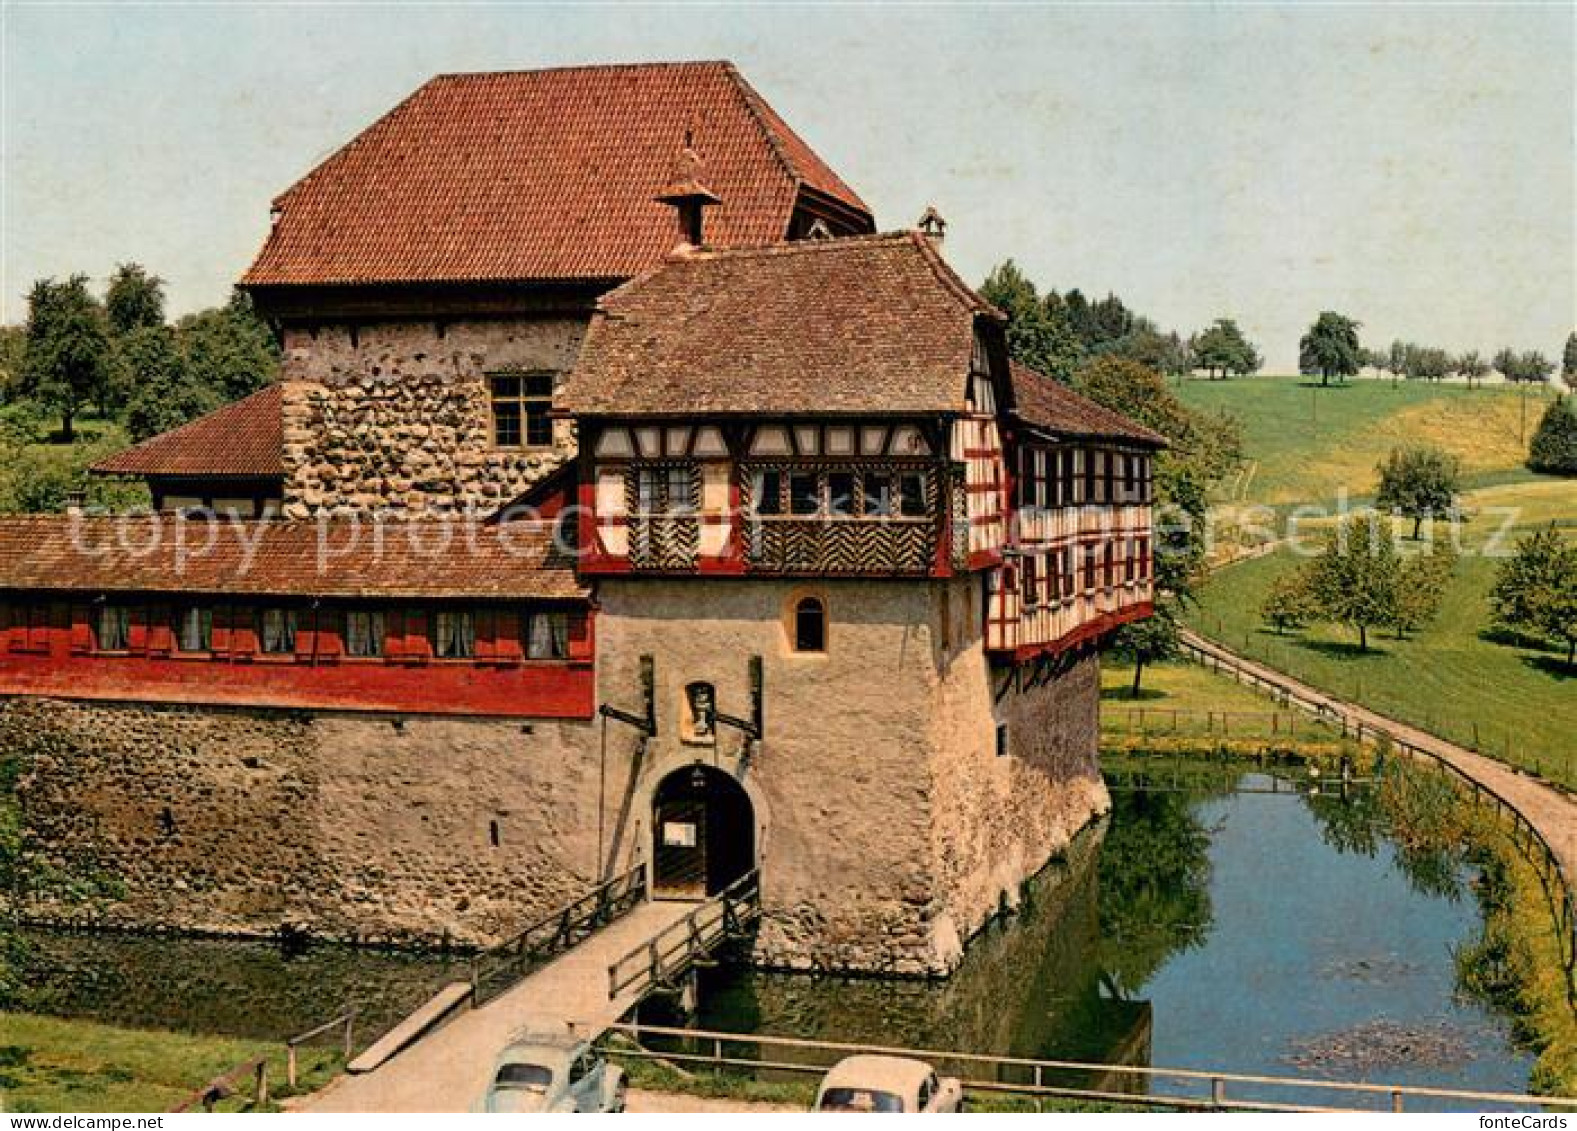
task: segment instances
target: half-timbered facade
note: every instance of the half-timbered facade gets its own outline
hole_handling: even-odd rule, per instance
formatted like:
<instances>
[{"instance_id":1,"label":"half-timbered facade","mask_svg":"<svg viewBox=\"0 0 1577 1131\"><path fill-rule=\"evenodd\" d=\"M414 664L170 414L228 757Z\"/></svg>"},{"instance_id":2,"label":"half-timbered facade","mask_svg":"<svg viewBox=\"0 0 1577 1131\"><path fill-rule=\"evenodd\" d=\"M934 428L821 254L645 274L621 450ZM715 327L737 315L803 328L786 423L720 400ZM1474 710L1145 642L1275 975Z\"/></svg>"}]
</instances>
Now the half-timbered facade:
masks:
<instances>
[{"instance_id":1,"label":"half-timbered facade","mask_svg":"<svg viewBox=\"0 0 1577 1131\"><path fill-rule=\"evenodd\" d=\"M1151 463L1159 438L1007 359L1004 318L957 277L939 251L940 229L879 235L861 200L726 63L447 76L432 81L280 197L270 238L243 282L284 344L280 380L253 397L103 461L96 470L147 480L158 515L0 520L0 741L22 753L30 842L117 872L126 896L86 906L40 891L24 913L56 921L260 933L288 924L333 937L488 942L639 862L657 898L694 898L759 869L765 912L755 954L768 964L927 975L951 970L969 937L1108 803L1096 763L1099 637L1152 602Z\"/></svg>"}]
</instances>

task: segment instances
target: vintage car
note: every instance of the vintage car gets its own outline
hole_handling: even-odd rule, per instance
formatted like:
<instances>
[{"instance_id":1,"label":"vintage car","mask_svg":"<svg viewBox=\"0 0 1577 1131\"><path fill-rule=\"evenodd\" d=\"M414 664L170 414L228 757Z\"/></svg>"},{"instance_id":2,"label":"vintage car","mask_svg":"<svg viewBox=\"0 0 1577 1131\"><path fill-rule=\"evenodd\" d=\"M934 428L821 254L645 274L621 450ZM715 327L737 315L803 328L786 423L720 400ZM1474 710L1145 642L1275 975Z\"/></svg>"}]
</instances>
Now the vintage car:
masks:
<instances>
[{"instance_id":1,"label":"vintage car","mask_svg":"<svg viewBox=\"0 0 1577 1131\"><path fill-rule=\"evenodd\" d=\"M842 1060L827 1073L819 1088L814 1110L820 1112L857 1113L955 1113L962 1109L963 1089L959 1079L939 1076L929 1064L915 1059L875 1055L857 1055Z\"/></svg>"},{"instance_id":2,"label":"vintage car","mask_svg":"<svg viewBox=\"0 0 1577 1131\"><path fill-rule=\"evenodd\" d=\"M623 1069L609 1065L588 1041L567 1037L521 1037L514 1040L497 1057L487 1090L474 1109L486 1113L597 1113L624 1111L626 1087Z\"/></svg>"}]
</instances>

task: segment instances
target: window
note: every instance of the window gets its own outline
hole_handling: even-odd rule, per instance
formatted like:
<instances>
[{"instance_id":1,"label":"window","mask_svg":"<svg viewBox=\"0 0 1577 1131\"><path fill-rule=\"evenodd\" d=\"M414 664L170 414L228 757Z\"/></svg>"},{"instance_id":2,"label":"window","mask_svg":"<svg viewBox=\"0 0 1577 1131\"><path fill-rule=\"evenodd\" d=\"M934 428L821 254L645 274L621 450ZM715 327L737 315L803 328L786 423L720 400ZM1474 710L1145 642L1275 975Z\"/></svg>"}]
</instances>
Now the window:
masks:
<instances>
[{"instance_id":1,"label":"window","mask_svg":"<svg viewBox=\"0 0 1577 1131\"><path fill-rule=\"evenodd\" d=\"M692 513L695 509L695 469L688 465L659 467L644 467L637 471L637 510L642 514Z\"/></svg>"},{"instance_id":2,"label":"window","mask_svg":"<svg viewBox=\"0 0 1577 1131\"><path fill-rule=\"evenodd\" d=\"M432 648L434 656L440 659L468 659L474 657L476 640L475 619L473 612L466 610L444 610L436 613L433 620Z\"/></svg>"},{"instance_id":3,"label":"window","mask_svg":"<svg viewBox=\"0 0 1577 1131\"><path fill-rule=\"evenodd\" d=\"M566 659L568 655L568 617L564 611L534 611L526 613L523 621L524 631L524 649L527 659L540 660Z\"/></svg>"},{"instance_id":4,"label":"window","mask_svg":"<svg viewBox=\"0 0 1577 1131\"><path fill-rule=\"evenodd\" d=\"M851 472L841 472L835 471L828 474L829 515L838 516L852 516L854 512L855 498L855 475Z\"/></svg>"},{"instance_id":5,"label":"window","mask_svg":"<svg viewBox=\"0 0 1577 1131\"><path fill-rule=\"evenodd\" d=\"M264 654L294 654L296 646L297 618L296 610L283 608L266 608L258 611L256 625L258 645Z\"/></svg>"},{"instance_id":6,"label":"window","mask_svg":"<svg viewBox=\"0 0 1577 1131\"><path fill-rule=\"evenodd\" d=\"M894 498L893 489L893 482L890 476L868 472L864 477L863 494L864 514L868 517L890 517L893 513Z\"/></svg>"},{"instance_id":7,"label":"window","mask_svg":"<svg viewBox=\"0 0 1577 1131\"><path fill-rule=\"evenodd\" d=\"M820 492L818 475L812 472L799 472L791 474L789 478L790 494L790 509L792 514L802 516L817 515L820 511Z\"/></svg>"},{"instance_id":8,"label":"window","mask_svg":"<svg viewBox=\"0 0 1577 1131\"><path fill-rule=\"evenodd\" d=\"M776 516L783 514L783 503L782 496L783 476L781 472L776 470L761 470L752 473L752 502L756 514L767 516Z\"/></svg>"},{"instance_id":9,"label":"window","mask_svg":"<svg viewBox=\"0 0 1577 1131\"><path fill-rule=\"evenodd\" d=\"M104 604L98 606L95 613L94 630L97 650L107 652L128 651L130 640L130 609L122 605Z\"/></svg>"},{"instance_id":10,"label":"window","mask_svg":"<svg viewBox=\"0 0 1577 1131\"><path fill-rule=\"evenodd\" d=\"M819 597L804 597L795 602L793 619L794 651L799 652L822 652L826 650L827 630L825 605Z\"/></svg>"},{"instance_id":11,"label":"window","mask_svg":"<svg viewBox=\"0 0 1577 1131\"><path fill-rule=\"evenodd\" d=\"M1010 753L1010 739L1008 723L997 723L995 734L996 755L1003 758Z\"/></svg>"},{"instance_id":12,"label":"window","mask_svg":"<svg viewBox=\"0 0 1577 1131\"><path fill-rule=\"evenodd\" d=\"M357 658L372 658L384 655L385 621L383 611L351 609L345 613L343 644L346 655Z\"/></svg>"},{"instance_id":13,"label":"window","mask_svg":"<svg viewBox=\"0 0 1577 1131\"><path fill-rule=\"evenodd\" d=\"M212 644L212 610L204 607L190 606L175 610L171 625L176 651L197 653L210 651Z\"/></svg>"},{"instance_id":14,"label":"window","mask_svg":"<svg viewBox=\"0 0 1577 1131\"><path fill-rule=\"evenodd\" d=\"M551 412L554 378L551 373L493 375L490 379L494 445L498 447L549 447L553 442Z\"/></svg>"},{"instance_id":15,"label":"window","mask_svg":"<svg viewBox=\"0 0 1577 1131\"><path fill-rule=\"evenodd\" d=\"M1021 582L1023 603L1028 607L1032 608L1038 605L1040 597L1038 559L1032 555L1026 555L1022 560Z\"/></svg>"},{"instance_id":16,"label":"window","mask_svg":"<svg viewBox=\"0 0 1577 1131\"><path fill-rule=\"evenodd\" d=\"M899 500L899 514L905 517L922 517L926 514L925 489L925 476L917 473L906 473L898 476Z\"/></svg>"}]
</instances>

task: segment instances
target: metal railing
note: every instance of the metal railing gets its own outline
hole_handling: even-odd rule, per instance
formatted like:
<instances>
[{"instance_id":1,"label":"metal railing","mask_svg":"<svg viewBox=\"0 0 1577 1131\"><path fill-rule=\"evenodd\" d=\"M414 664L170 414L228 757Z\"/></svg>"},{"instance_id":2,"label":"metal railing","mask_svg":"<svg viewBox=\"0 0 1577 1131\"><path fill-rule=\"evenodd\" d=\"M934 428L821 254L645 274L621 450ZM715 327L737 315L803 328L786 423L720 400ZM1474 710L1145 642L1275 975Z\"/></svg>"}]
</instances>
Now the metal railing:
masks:
<instances>
[{"instance_id":1,"label":"metal railing","mask_svg":"<svg viewBox=\"0 0 1577 1131\"><path fill-rule=\"evenodd\" d=\"M918 1049L622 1023L609 1028L632 1042L635 1048L609 1048L613 1055L701 1067L759 1070L820 1075L843 1057L859 1054L904 1056L924 1060L940 1071L959 1076L967 1092L1084 1100L1114 1104L1195 1110L1287 1112L1381 1110L1404 1111L1409 1101L1457 1102L1474 1111L1489 1106L1577 1111L1577 1098L1546 1097L1521 1094L1394 1084L1351 1083L1319 1078L1263 1075L1105 1063L1012 1057L944 1050ZM1348 1103L1341 1107L1312 1102L1293 1102L1289 1095L1302 1091ZM653 1037L677 1043L675 1048L651 1049L642 1042ZM1089 1086L1079 1081L1106 1082L1120 1080L1128 1086Z\"/></svg>"},{"instance_id":2,"label":"metal railing","mask_svg":"<svg viewBox=\"0 0 1577 1131\"><path fill-rule=\"evenodd\" d=\"M753 870L670 926L610 964L608 970L608 996L610 1001L633 987L642 994L651 987L662 986L727 940L744 932L760 916L759 873Z\"/></svg>"},{"instance_id":3,"label":"metal railing","mask_svg":"<svg viewBox=\"0 0 1577 1131\"><path fill-rule=\"evenodd\" d=\"M1511 821L1513 841L1537 870L1549 896L1557 930L1565 976L1568 1005L1577 1013L1577 877L1561 862L1538 827L1522 811L1518 805L1435 750L1415 744L1391 728L1379 726L1334 699L1307 695L1287 682L1255 671L1241 658L1199 634L1184 631L1179 644L1184 656L1219 673L1224 670L1240 683L1273 695L1283 706L1295 707L1339 730L1342 736L1360 743L1382 741L1412 757L1440 766L1471 791L1475 802L1491 802L1500 817ZM1524 770L1507 763L1500 763L1508 772L1526 774ZM1534 778L1542 786L1553 788L1547 780Z\"/></svg>"},{"instance_id":4,"label":"metal railing","mask_svg":"<svg viewBox=\"0 0 1577 1131\"><path fill-rule=\"evenodd\" d=\"M473 1003L478 1005L499 995L594 932L618 919L646 898L645 865L639 864L622 874L602 883L574 901L532 924L511 938L479 954L472 962Z\"/></svg>"}]
</instances>

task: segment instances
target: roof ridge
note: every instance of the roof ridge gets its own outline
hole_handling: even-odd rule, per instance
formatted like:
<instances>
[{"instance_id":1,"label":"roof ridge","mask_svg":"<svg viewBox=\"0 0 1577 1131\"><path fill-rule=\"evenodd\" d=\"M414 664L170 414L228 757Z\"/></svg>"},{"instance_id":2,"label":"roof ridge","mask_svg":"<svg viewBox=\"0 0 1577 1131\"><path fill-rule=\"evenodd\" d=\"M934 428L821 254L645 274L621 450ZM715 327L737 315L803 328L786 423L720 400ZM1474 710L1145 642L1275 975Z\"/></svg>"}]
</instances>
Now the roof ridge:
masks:
<instances>
[{"instance_id":1,"label":"roof ridge","mask_svg":"<svg viewBox=\"0 0 1577 1131\"><path fill-rule=\"evenodd\" d=\"M1006 321L1006 315L998 308L982 297L960 277L941 255L930 237L919 231L911 229L908 234L912 242L920 249L922 257L942 284L954 293L956 297L975 313L987 315L1000 321Z\"/></svg>"},{"instance_id":2,"label":"roof ridge","mask_svg":"<svg viewBox=\"0 0 1577 1131\"><path fill-rule=\"evenodd\" d=\"M763 101L760 96L732 63L727 62L724 69L725 74L730 80L730 84L743 102L751 119L760 131L772 155L794 183L796 196L805 183L805 176L797 167L774 131L767 122L759 104Z\"/></svg>"},{"instance_id":3,"label":"roof ridge","mask_svg":"<svg viewBox=\"0 0 1577 1131\"><path fill-rule=\"evenodd\" d=\"M640 62L567 64L557 66L489 69L470 71L449 71L435 73L429 81L504 76L599 71L675 69L682 68L731 68L735 65L728 59L716 58L712 59L675 59Z\"/></svg>"}]
</instances>

